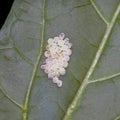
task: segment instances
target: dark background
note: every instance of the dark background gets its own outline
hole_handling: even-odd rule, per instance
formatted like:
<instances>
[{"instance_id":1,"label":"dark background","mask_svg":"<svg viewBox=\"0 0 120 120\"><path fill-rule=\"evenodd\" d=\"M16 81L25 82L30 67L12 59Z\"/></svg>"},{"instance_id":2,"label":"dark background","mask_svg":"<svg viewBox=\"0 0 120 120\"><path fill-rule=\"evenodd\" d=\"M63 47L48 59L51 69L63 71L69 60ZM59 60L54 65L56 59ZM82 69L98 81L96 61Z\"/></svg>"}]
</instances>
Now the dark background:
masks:
<instances>
[{"instance_id":1,"label":"dark background","mask_svg":"<svg viewBox=\"0 0 120 120\"><path fill-rule=\"evenodd\" d=\"M11 8L12 4L14 0L1 0L0 3L0 30L5 21Z\"/></svg>"}]
</instances>

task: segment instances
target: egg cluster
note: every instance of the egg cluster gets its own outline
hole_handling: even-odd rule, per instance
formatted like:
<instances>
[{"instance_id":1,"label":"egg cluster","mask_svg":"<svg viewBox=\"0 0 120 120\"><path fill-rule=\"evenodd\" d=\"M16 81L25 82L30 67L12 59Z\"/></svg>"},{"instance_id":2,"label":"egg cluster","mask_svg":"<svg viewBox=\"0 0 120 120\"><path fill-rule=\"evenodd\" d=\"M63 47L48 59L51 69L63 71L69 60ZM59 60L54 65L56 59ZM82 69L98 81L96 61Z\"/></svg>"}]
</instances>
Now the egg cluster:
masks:
<instances>
[{"instance_id":1,"label":"egg cluster","mask_svg":"<svg viewBox=\"0 0 120 120\"><path fill-rule=\"evenodd\" d=\"M44 71L47 75L48 73L48 78L52 79L53 83L56 83L58 87L61 87L62 85L62 80L59 79L60 74L61 75L64 75L66 72L65 68L67 68L68 64L69 59L70 61L70 56L72 53L71 49L72 45L69 41L69 39L67 38L65 38L65 34L64 33L60 33L58 37L50 38L48 40L48 45L46 46L46 50L44 54L46 58L46 59L42 66L41 64L41 69L44 69Z\"/></svg>"}]
</instances>

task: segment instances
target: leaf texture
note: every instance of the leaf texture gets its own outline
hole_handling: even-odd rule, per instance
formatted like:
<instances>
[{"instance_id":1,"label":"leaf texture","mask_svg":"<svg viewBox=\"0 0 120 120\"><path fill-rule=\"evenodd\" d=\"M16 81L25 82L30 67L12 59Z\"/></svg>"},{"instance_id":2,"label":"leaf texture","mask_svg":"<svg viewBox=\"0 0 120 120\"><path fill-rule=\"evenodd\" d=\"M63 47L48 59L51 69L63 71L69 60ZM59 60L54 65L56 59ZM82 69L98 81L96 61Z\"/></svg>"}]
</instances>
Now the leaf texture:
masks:
<instances>
[{"instance_id":1,"label":"leaf texture","mask_svg":"<svg viewBox=\"0 0 120 120\"><path fill-rule=\"evenodd\" d=\"M119 108L120 100L120 36L120 0L114 0L66 0L15 0L7 19L0 32L0 120L71 120L120 120L120 106ZM44 53L48 38L57 36L63 31L73 45L72 50L73 52L65 75L61 77L63 84L62 88L59 88L48 79L46 74L40 69L40 66L44 60Z\"/></svg>"}]
</instances>

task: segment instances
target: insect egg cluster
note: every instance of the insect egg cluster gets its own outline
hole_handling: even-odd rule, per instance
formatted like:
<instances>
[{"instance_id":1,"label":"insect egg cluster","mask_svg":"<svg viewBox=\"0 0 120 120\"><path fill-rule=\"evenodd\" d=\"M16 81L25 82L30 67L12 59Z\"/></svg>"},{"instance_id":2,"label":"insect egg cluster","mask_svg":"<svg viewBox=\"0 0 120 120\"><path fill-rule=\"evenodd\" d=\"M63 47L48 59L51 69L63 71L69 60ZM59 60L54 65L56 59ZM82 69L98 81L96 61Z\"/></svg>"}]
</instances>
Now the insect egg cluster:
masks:
<instances>
[{"instance_id":1,"label":"insect egg cluster","mask_svg":"<svg viewBox=\"0 0 120 120\"><path fill-rule=\"evenodd\" d=\"M46 46L46 50L44 54L46 58L46 59L43 64L42 66L41 64L41 69L44 69L44 71L47 75L48 73L48 78L52 79L53 83L56 83L58 87L61 87L62 85L62 80L59 79L60 75L65 75L66 71L65 68L69 67L68 66L68 61L70 60L70 56L72 53L71 49L72 45L72 43L70 43L68 38L65 38L65 34L64 33L60 33L58 37L50 38L48 40L48 45Z\"/></svg>"}]
</instances>

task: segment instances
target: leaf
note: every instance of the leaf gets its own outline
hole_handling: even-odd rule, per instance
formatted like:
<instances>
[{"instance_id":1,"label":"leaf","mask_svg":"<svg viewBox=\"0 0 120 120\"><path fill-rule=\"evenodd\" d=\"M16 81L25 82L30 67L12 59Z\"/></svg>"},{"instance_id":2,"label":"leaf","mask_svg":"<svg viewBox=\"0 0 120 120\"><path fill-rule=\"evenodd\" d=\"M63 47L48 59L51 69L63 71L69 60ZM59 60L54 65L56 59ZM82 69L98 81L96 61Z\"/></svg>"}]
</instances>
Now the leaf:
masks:
<instances>
[{"instance_id":1,"label":"leaf","mask_svg":"<svg viewBox=\"0 0 120 120\"><path fill-rule=\"evenodd\" d=\"M8 17L0 32L0 77L0 120L71 120L69 119L78 120L120 120L120 106L119 108L120 100L120 36L120 1L118 0L69 0L20 0L15 0ZM49 80L44 72L40 68L40 66L44 60L44 53L48 38L56 36L63 31L73 44L71 60L70 60L66 75L62 76L63 84L62 88L59 88Z\"/></svg>"}]
</instances>

